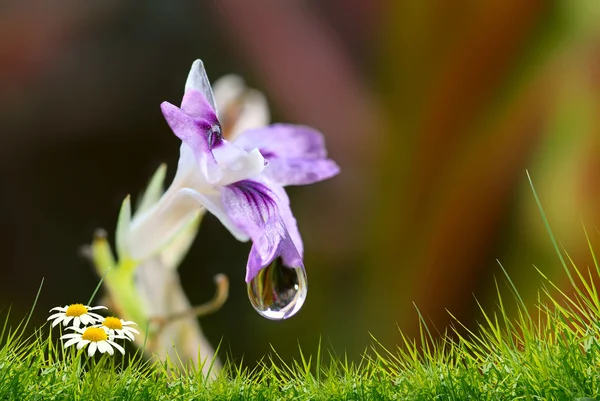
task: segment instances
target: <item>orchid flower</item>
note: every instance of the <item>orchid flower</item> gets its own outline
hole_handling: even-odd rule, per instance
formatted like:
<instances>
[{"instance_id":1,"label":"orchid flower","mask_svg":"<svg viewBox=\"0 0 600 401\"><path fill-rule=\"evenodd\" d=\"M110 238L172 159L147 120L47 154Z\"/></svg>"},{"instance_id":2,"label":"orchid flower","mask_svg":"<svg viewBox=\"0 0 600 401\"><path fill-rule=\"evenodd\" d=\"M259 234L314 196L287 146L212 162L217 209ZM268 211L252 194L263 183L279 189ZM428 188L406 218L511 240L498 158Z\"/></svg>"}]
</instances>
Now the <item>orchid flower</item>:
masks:
<instances>
[{"instance_id":1,"label":"orchid flower","mask_svg":"<svg viewBox=\"0 0 600 401\"><path fill-rule=\"evenodd\" d=\"M286 267L303 268L303 244L283 186L310 184L336 175L340 168L327 157L322 135L314 129L299 125L279 124L243 131L232 143L224 139L214 96L202 62L197 59L193 64L187 80L181 108L164 101L161 107L164 117L176 136L182 140L177 172L172 184L157 203L126 225L131 237L137 238L134 244L120 244L133 259L142 259L171 241L200 209L204 208L218 218L238 240L253 242L246 268L246 282L250 282L260 271L277 259Z\"/></svg>"}]
</instances>

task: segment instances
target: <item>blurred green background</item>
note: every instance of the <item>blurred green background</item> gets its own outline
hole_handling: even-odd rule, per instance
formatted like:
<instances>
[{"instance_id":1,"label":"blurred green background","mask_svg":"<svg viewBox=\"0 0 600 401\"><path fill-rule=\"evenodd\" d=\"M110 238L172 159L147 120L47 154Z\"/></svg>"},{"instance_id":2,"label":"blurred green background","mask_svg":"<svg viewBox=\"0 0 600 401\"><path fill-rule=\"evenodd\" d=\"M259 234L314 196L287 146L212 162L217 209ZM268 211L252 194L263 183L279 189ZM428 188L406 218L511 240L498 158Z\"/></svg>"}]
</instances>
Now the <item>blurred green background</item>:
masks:
<instances>
[{"instance_id":1,"label":"blurred green background","mask_svg":"<svg viewBox=\"0 0 600 401\"><path fill-rule=\"evenodd\" d=\"M274 347L285 359L297 354L298 342L310 353L319 341L356 360L371 341L369 332L389 347L399 342L398 328L414 335L417 322L413 301L430 323L442 332L450 321L446 308L471 327L479 316L474 296L490 308L495 305L494 277L503 278L495 259L503 262L528 302L533 303L541 282L533 264L558 281L564 280L527 183L525 169L529 169L558 240L582 268L591 263L581 225L583 220L597 243L600 216L600 4L597 0L559 1L425 1L319 0L88 2L0 1L0 199L0 308L11 307L14 324L27 314L43 276L46 282L33 321L41 326L50 307L87 300L98 280L88 262L79 256L79 246L90 242L95 228L102 227L113 233L122 198L139 193L161 161L168 163L171 178L178 158L179 140L171 134L158 108L162 100L179 103L191 61L202 57L212 80L234 72L268 96L274 120L312 125L324 132L331 155L342 167L342 174L328 182L288 190L305 244L310 293L302 312L287 322L269 322L255 313L246 297L244 271L249 245L239 243L211 216L206 217L194 246L179 270L192 303L203 303L213 295L212 275L223 272L231 279L230 299L218 313L201 319L202 327L213 345L221 340L228 353L251 364Z\"/></svg>"}]
</instances>

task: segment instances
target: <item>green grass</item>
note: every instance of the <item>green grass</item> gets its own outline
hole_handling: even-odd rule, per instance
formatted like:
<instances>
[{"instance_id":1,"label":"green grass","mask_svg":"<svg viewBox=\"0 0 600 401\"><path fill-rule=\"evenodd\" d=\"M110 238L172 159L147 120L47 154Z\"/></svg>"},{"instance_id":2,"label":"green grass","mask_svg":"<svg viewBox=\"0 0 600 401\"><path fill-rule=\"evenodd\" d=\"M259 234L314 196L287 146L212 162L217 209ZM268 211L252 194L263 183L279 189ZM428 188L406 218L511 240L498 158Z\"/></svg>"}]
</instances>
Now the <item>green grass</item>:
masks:
<instances>
[{"instance_id":1,"label":"green grass","mask_svg":"<svg viewBox=\"0 0 600 401\"><path fill-rule=\"evenodd\" d=\"M387 350L375 339L358 364L349 362L347 357L324 352L320 346L310 357L300 349L298 359L285 362L274 350L252 369L228 361L214 379L208 380L198 371L182 371L176 361L144 361L133 351L123 356L91 359L70 349L65 352L46 324L29 337L24 336L29 317L19 327L12 329L5 324L0 335L0 399L15 400L177 400L208 399L237 400L247 399L350 400L583 400L600 399L600 299L593 278L600 275L597 260L591 270L580 271L555 241L534 189L534 195L570 284L567 288L560 288L542 274L546 284L540 291L537 305L526 305L502 266L507 284L517 306L516 316L509 319L497 281L498 307L491 312L480 309L483 317L475 330L456 321L441 338L434 337L417 309L421 324L420 336L414 340L402 335L402 343L394 350ZM590 252L594 252L588 237Z\"/></svg>"}]
</instances>

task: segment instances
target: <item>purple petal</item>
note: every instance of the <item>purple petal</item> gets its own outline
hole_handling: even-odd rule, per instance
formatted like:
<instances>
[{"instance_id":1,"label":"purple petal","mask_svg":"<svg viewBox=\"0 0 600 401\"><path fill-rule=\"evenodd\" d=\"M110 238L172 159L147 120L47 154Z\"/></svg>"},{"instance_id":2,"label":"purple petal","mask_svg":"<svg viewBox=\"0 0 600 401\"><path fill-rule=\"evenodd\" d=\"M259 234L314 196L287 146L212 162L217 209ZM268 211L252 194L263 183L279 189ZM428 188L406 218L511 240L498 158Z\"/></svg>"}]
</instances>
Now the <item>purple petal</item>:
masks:
<instances>
[{"instance_id":1,"label":"purple petal","mask_svg":"<svg viewBox=\"0 0 600 401\"><path fill-rule=\"evenodd\" d=\"M222 193L223 204L227 213L233 222L252 239L253 243L247 265L246 282L251 281L261 269L267 266L277 257L281 257L284 265L291 267L303 267L301 256L286 226L286 222L292 223L293 217L289 208L289 200L282 196L283 190L263 179L264 180L246 180L224 187ZM297 230L294 223L293 229ZM285 222L283 216L287 217Z\"/></svg>"},{"instance_id":2,"label":"purple petal","mask_svg":"<svg viewBox=\"0 0 600 401\"><path fill-rule=\"evenodd\" d=\"M274 124L266 127L245 131L234 143L248 151L258 147L266 158L269 156L281 158L325 158L327 154L323 137L321 133L316 130L306 126L287 124Z\"/></svg>"},{"instance_id":3,"label":"purple petal","mask_svg":"<svg viewBox=\"0 0 600 401\"><path fill-rule=\"evenodd\" d=\"M218 165L211 150L222 141L220 129L217 123L212 123L205 119L192 116L166 101L161 104L161 109L166 120L172 130L193 152L200 165L202 172L209 181L214 182L220 178Z\"/></svg>"},{"instance_id":4,"label":"purple petal","mask_svg":"<svg viewBox=\"0 0 600 401\"><path fill-rule=\"evenodd\" d=\"M326 158L327 154L323 137L319 132L311 128L298 125L276 124L268 127L247 131L241 135L235 144L246 150L258 148L270 164L265 170L266 177L281 185L302 185L314 183L331 177L339 173L339 168L335 162Z\"/></svg>"},{"instance_id":5,"label":"purple petal","mask_svg":"<svg viewBox=\"0 0 600 401\"><path fill-rule=\"evenodd\" d=\"M291 159L273 158L269 160L269 164L265 169L265 175L282 186L293 185L305 185L315 183L332 177L338 174L340 170L337 164L333 161L329 159Z\"/></svg>"}]
</instances>

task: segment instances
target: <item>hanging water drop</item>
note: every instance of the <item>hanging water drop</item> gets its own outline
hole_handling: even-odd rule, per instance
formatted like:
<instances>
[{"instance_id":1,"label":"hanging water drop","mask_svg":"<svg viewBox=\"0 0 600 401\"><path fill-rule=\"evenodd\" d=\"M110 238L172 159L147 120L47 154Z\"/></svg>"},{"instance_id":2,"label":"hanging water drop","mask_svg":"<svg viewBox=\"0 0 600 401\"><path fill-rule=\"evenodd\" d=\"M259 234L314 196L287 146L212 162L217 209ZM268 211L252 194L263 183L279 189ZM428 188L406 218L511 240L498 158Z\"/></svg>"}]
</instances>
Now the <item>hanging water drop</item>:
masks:
<instances>
[{"instance_id":1,"label":"hanging water drop","mask_svg":"<svg viewBox=\"0 0 600 401\"><path fill-rule=\"evenodd\" d=\"M268 319L275 320L279 320L286 319L296 314L301 308L306 298L307 292L307 277L304 267L288 267L282 264L281 258L277 258L268 266L263 269L247 284L249 300L257 312L262 316Z\"/></svg>"}]
</instances>

